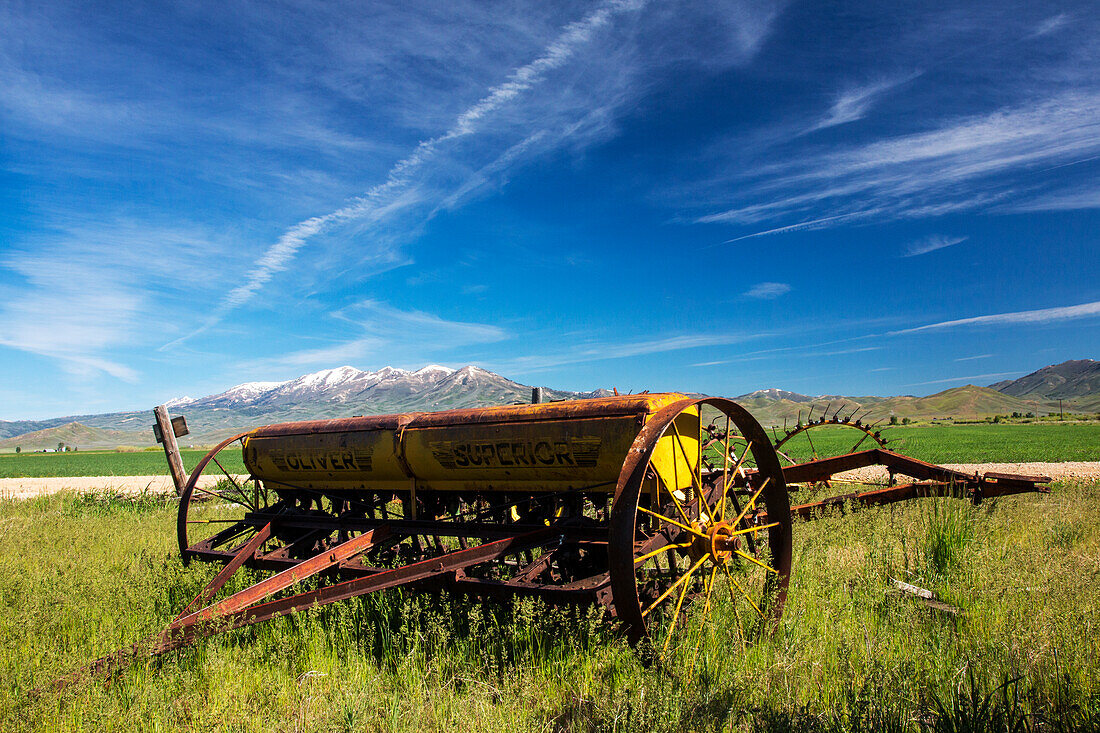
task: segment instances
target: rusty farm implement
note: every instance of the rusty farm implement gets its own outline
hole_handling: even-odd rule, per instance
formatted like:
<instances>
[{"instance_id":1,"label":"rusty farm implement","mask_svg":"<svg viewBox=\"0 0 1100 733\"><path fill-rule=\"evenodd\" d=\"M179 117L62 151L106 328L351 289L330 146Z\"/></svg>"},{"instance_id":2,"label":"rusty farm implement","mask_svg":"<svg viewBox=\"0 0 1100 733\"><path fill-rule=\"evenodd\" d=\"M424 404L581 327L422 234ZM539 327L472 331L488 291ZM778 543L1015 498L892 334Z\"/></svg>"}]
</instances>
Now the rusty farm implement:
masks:
<instances>
[{"instance_id":1,"label":"rusty farm implement","mask_svg":"<svg viewBox=\"0 0 1100 733\"><path fill-rule=\"evenodd\" d=\"M178 507L178 540L183 562L214 562L224 567L163 632L93 664L90 670L107 671L138 655L168 652L207 636L305 609L396 587L445 590L477 596L541 598L549 604L600 604L632 640L663 649L674 643L690 606L700 624L712 623L716 594L732 600L734 615L764 629L779 623L791 574L793 518L812 519L828 506L890 503L923 496L951 496L973 500L1039 490L1047 478L991 474L969 475L892 453L876 438L872 448L786 466L762 426L736 402L717 398L692 399L680 394L643 394L544 404L362 417L270 425L228 439L209 452L189 476ZM912 478L873 490L791 506L796 485L826 482L840 472L883 464L892 475ZM270 572L261 582L217 600L219 591L236 571L244 566ZM241 450L248 475L238 476L224 470L223 451ZM215 486L199 483L204 471L218 469L224 476ZM294 591L303 580L316 577L324 582Z\"/></svg>"}]
</instances>

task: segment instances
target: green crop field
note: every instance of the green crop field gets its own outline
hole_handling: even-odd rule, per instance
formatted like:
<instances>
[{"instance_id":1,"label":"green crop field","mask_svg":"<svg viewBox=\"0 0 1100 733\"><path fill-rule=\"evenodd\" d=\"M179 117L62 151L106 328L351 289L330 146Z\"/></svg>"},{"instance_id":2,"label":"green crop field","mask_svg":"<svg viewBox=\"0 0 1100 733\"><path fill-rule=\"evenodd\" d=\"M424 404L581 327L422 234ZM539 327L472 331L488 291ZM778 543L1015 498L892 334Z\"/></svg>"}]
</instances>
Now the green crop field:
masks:
<instances>
[{"instance_id":1,"label":"green crop field","mask_svg":"<svg viewBox=\"0 0 1100 733\"><path fill-rule=\"evenodd\" d=\"M175 507L170 499L57 495L22 502L0 501L0 731L439 731L846 731L879 730L1069 731L1100 729L1100 507L1100 483L1059 483L1050 496L1028 495L984 502L979 508L950 498L868 509L795 524L793 571L786 613L776 634L744 639L737 635L720 585L713 618L724 619L673 651L664 663L647 665L593 609L553 609L533 602L485 603L437 594L414 596L395 590L320 608L202 641L196 647L135 664L108 681L84 679L58 692L49 686L60 676L164 627L217 570L209 565L181 566L175 547ZM957 616L887 592L894 578L927 588L959 610ZM250 580L244 572L227 590L239 589Z\"/></svg>"},{"instance_id":2,"label":"green crop field","mask_svg":"<svg viewBox=\"0 0 1100 733\"><path fill-rule=\"evenodd\" d=\"M85 451L58 453L36 453L0 454L0 478L167 475L167 463L162 450L137 452ZM234 473L244 473L240 450L224 452L219 458L227 470ZM205 454L205 450L180 450L186 470L190 471Z\"/></svg>"},{"instance_id":3,"label":"green crop field","mask_svg":"<svg viewBox=\"0 0 1100 733\"><path fill-rule=\"evenodd\" d=\"M1080 461L1100 461L1100 423L1069 423L1035 424L979 424L900 426L878 426L883 438L887 439L887 449L933 463L1045 462ZM863 435L853 428L821 426L792 439L784 450L794 460L810 460L815 448L818 456L835 455L875 447L870 439L861 441ZM778 429L775 436L782 437L783 431Z\"/></svg>"}]
</instances>

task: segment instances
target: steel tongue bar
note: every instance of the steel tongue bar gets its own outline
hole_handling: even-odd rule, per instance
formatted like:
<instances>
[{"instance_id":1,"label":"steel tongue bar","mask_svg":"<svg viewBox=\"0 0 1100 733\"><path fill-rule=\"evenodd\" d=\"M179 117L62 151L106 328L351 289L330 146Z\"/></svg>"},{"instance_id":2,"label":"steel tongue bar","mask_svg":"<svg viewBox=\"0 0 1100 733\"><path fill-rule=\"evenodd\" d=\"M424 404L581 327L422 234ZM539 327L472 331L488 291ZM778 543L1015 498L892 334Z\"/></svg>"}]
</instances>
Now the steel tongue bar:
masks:
<instances>
[{"instance_id":1,"label":"steel tongue bar","mask_svg":"<svg viewBox=\"0 0 1100 733\"><path fill-rule=\"evenodd\" d=\"M150 653L157 654L188 645L200 637L257 623L304 608L323 605L415 582L499 558L507 554L550 544L562 540L561 530L550 527L456 551L401 567L376 573L366 577L345 581L285 598L243 607L238 604L225 605L218 613L204 614L200 612L184 619L167 630Z\"/></svg>"}]
</instances>

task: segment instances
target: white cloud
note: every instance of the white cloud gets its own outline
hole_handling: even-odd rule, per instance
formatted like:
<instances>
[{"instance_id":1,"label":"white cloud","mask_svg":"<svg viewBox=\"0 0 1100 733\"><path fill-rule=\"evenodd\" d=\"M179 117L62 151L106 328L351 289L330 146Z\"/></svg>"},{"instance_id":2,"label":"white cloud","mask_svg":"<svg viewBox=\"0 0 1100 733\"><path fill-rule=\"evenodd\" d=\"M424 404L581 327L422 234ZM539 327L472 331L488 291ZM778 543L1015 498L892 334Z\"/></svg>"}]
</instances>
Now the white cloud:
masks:
<instances>
[{"instance_id":1,"label":"white cloud","mask_svg":"<svg viewBox=\"0 0 1100 733\"><path fill-rule=\"evenodd\" d=\"M735 334L695 334L674 336L642 341L594 344L586 344L558 353L525 356L494 362L485 366L510 374L523 374L571 364L626 358L719 345L727 345L766 335L758 334L751 336Z\"/></svg>"},{"instance_id":2,"label":"white cloud","mask_svg":"<svg viewBox=\"0 0 1100 733\"><path fill-rule=\"evenodd\" d=\"M810 132L851 122L861 119L883 94L918 77L920 72L902 77L898 77L864 85L847 88L838 94L830 108L823 118L810 127Z\"/></svg>"},{"instance_id":3,"label":"white cloud","mask_svg":"<svg viewBox=\"0 0 1100 733\"><path fill-rule=\"evenodd\" d=\"M374 300L366 300L332 313L331 317L345 324L340 330L353 334L351 338L317 348L295 351L278 357L250 362L247 367L260 373L272 368L311 366L330 366L347 362L400 363L422 363L450 350L502 341L510 337L507 331L495 325L446 320L434 314L413 310L402 310Z\"/></svg>"},{"instance_id":4,"label":"white cloud","mask_svg":"<svg viewBox=\"0 0 1100 733\"><path fill-rule=\"evenodd\" d=\"M993 373L974 375L943 379L933 380L907 384L902 386L921 386L959 382L972 382L980 380L994 380L1006 377L1019 375L1024 373L1019 371L1013 372Z\"/></svg>"},{"instance_id":5,"label":"white cloud","mask_svg":"<svg viewBox=\"0 0 1100 733\"><path fill-rule=\"evenodd\" d=\"M75 222L6 253L0 264L19 278L0 289L0 345L57 359L64 369L84 377L99 372L131 382L138 378L137 372L118 358L107 356L114 350L145 345L171 331L173 318L186 312L196 298L216 292L221 283L208 264L213 261L233 262L223 243L198 227L156 227L122 219L111 223Z\"/></svg>"},{"instance_id":6,"label":"white cloud","mask_svg":"<svg viewBox=\"0 0 1100 733\"><path fill-rule=\"evenodd\" d=\"M993 357L995 354L981 354L965 357L957 358L953 361L960 362L967 361L984 359Z\"/></svg>"},{"instance_id":7,"label":"white cloud","mask_svg":"<svg viewBox=\"0 0 1100 733\"><path fill-rule=\"evenodd\" d=\"M906 252L902 257L912 257L921 255L958 244L967 240L969 238L965 236L932 235L910 243Z\"/></svg>"},{"instance_id":8,"label":"white cloud","mask_svg":"<svg viewBox=\"0 0 1100 733\"><path fill-rule=\"evenodd\" d=\"M1009 211L1022 213L1033 212L1100 209L1100 188L1086 188L1067 191L1053 192L1035 197L1004 208Z\"/></svg>"},{"instance_id":9,"label":"white cloud","mask_svg":"<svg viewBox=\"0 0 1100 733\"><path fill-rule=\"evenodd\" d=\"M947 321L891 332L887 335L896 335L976 325L1031 324L1038 324L1080 319L1100 315L1100 301L1078 305L989 315Z\"/></svg>"},{"instance_id":10,"label":"white cloud","mask_svg":"<svg viewBox=\"0 0 1100 733\"><path fill-rule=\"evenodd\" d=\"M769 282L762 282L755 285L743 294L746 297L757 299L775 299L791 291L791 286L785 283Z\"/></svg>"},{"instance_id":11,"label":"white cloud","mask_svg":"<svg viewBox=\"0 0 1100 733\"><path fill-rule=\"evenodd\" d=\"M282 271L308 241L330 227L363 219L377 221L394 211L404 209L420 201L420 194L410 190L414 173L435 156L441 146L478 132L482 121L544 80L545 76L568 61L618 14L641 10L647 0L610 0L577 22L569 23L537 59L512 71L507 81L494 87L478 101L460 113L445 132L419 142L411 154L396 163L389 172L385 181L336 211L304 220L289 229L259 257L243 283L229 293L196 334L218 322L230 311L250 300L275 274Z\"/></svg>"},{"instance_id":12,"label":"white cloud","mask_svg":"<svg viewBox=\"0 0 1100 733\"><path fill-rule=\"evenodd\" d=\"M739 169L748 171L712 181L715 194L730 198L730 206L695 217L695 221L746 224L773 222L779 226L738 238L835 225L841 222L927 217L985 208L1028 196L1037 183L1032 180L1022 183L1018 174L1043 170L1100 155L1100 91L1074 91L983 114L950 120L932 129L823 152L807 152L804 148L782 158L769 150L771 160ZM1030 210L1040 210L1043 199L1033 199ZM828 217L813 216L826 206L831 213ZM784 219L810 219L802 223L784 224ZM1052 208L1068 206L1066 200L1053 202Z\"/></svg>"},{"instance_id":13,"label":"white cloud","mask_svg":"<svg viewBox=\"0 0 1100 733\"><path fill-rule=\"evenodd\" d=\"M1047 18L1036 27L1032 37L1037 37L1047 35L1065 26L1069 20L1068 14L1064 13Z\"/></svg>"}]
</instances>

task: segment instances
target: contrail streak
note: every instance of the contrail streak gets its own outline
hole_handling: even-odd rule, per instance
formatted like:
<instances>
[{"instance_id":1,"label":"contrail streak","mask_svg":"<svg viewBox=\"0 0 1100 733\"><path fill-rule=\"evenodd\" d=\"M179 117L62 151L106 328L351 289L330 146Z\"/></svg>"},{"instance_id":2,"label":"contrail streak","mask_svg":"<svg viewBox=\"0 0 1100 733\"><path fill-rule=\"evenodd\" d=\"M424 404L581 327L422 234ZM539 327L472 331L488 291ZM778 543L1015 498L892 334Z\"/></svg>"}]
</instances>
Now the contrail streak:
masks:
<instances>
[{"instance_id":1,"label":"contrail streak","mask_svg":"<svg viewBox=\"0 0 1100 733\"><path fill-rule=\"evenodd\" d=\"M608 24L615 15L642 9L648 0L611 0L580 20L566 25L556 40L547 47L539 58L513 71L507 81L491 89L483 98L460 114L449 129L437 136L420 142L412 153L392 166L385 181L333 212L301 221L285 231L281 237L256 260L255 265L243 283L229 292L210 316L198 329L165 345L162 349L178 344L212 327L228 313L251 299L275 274L283 270L307 241L333 225L380 215L394 205L394 195L408 187L412 173L429 160L441 144L476 133L479 121L539 83L547 73L562 66L574 56L579 47L588 42L596 32Z\"/></svg>"}]
</instances>

